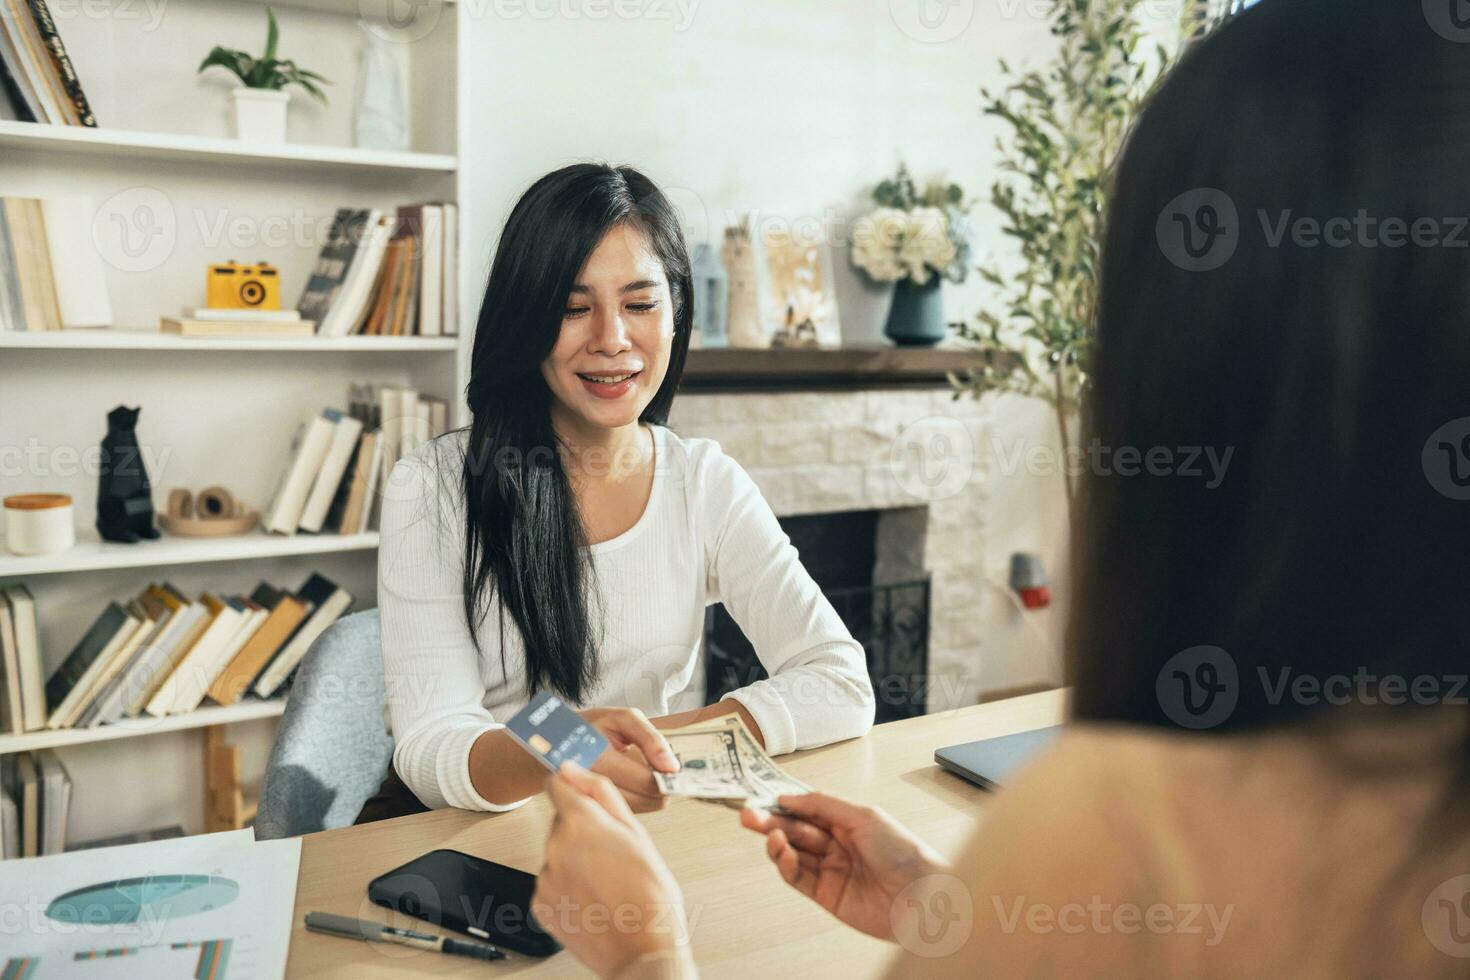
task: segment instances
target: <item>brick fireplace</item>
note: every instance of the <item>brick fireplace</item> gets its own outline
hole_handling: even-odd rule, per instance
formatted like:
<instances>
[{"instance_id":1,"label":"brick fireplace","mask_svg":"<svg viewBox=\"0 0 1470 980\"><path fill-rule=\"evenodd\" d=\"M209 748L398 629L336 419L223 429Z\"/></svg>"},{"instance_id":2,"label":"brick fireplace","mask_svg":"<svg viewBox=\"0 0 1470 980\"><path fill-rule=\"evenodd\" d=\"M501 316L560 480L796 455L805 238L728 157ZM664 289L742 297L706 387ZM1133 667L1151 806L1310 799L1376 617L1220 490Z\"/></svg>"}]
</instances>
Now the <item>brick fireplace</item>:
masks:
<instances>
[{"instance_id":1,"label":"brick fireplace","mask_svg":"<svg viewBox=\"0 0 1470 980\"><path fill-rule=\"evenodd\" d=\"M854 375L812 391L813 380L765 378L687 385L675 401L669 424L682 435L712 437L751 474L778 516L876 514L872 544L855 545L852 556L854 564L871 564L871 582L878 584L928 579L927 681L924 699L929 713L976 702L983 688L981 603L1008 600L989 594L1004 586L987 578L984 519L987 499L985 467L976 448L987 441L988 413L982 402L954 400L941 375L895 387L864 387L873 380ZM774 360L792 353L773 351L758 352Z\"/></svg>"}]
</instances>

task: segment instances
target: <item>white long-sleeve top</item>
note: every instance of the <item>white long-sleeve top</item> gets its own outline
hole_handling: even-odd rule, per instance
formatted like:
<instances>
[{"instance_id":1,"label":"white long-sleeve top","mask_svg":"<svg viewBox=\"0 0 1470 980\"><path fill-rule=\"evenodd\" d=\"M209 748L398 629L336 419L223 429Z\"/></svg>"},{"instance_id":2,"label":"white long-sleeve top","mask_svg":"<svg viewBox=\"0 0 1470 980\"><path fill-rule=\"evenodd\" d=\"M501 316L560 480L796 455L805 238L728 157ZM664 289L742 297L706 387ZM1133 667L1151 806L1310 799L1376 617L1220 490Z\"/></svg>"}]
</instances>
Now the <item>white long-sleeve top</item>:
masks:
<instances>
[{"instance_id":1,"label":"white long-sleeve top","mask_svg":"<svg viewBox=\"0 0 1470 980\"><path fill-rule=\"evenodd\" d=\"M652 718L703 703L697 685L706 605L722 601L770 675L728 694L751 712L772 755L866 734L874 718L874 699L863 652L798 559L797 552L749 475L711 439L684 438L654 425L655 472L646 509L634 526L612 539L589 546L597 595L589 610L600 636L598 677L583 706L636 706ZM489 811L511 809L488 802L473 788L468 769L469 750L480 734L502 726L527 700L524 651L515 623L507 614L503 658L495 597L476 628L483 654L476 653L463 611L464 505L459 474L468 434L462 429L419 448L396 463L383 494L378 575L382 652L396 771L424 805Z\"/></svg>"}]
</instances>

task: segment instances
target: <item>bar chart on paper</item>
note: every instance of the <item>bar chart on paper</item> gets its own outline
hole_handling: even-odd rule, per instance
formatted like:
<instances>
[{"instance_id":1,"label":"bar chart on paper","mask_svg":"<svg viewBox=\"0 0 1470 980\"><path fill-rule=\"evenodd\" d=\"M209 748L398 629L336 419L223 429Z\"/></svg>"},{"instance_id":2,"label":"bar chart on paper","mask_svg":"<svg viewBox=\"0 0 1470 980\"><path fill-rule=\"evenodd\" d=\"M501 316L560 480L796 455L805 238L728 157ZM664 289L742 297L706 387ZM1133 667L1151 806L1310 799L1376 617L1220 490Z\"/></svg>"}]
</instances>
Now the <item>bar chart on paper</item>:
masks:
<instances>
[{"instance_id":1,"label":"bar chart on paper","mask_svg":"<svg viewBox=\"0 0 1470 980\"><path fill-rule=\"evenodd\" d=\"M225 980L229 975L230 955L234 941L230 939L216 939L197 942L183 942L154 947L122 947L110 949L80 950L71 953L65 974L82 977L94 974L99 977L138 976L164 978L191 978L195 980ZM0 970L0 980L39 980L52 972L40 973L41 958L7 960Z\"/></svg>"}]
</instances>

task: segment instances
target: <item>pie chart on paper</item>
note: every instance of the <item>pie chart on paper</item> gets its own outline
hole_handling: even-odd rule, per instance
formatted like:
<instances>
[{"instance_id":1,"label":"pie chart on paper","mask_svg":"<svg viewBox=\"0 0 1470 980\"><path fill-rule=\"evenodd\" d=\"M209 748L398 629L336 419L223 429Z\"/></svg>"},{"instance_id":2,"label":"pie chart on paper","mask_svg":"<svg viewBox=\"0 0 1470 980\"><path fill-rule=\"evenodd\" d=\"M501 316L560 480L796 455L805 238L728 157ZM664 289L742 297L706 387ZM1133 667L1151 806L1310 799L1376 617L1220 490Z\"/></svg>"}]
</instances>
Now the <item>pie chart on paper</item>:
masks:
<instances>
[{"instance_id":1,"label":"pie chart on paper","mask_svg":"<svg viewBox=\"0 0 1470 980\"><path fill-rule=\"evenodd\" d=\"M185 874L129 878L90 885L60 895L49 904L45 915L58 922L117 925L133 923L141 920L156 921L181 918L214 910L232 903L240 892L236 881L220 875Z\"/></svg>"}]
</instances>

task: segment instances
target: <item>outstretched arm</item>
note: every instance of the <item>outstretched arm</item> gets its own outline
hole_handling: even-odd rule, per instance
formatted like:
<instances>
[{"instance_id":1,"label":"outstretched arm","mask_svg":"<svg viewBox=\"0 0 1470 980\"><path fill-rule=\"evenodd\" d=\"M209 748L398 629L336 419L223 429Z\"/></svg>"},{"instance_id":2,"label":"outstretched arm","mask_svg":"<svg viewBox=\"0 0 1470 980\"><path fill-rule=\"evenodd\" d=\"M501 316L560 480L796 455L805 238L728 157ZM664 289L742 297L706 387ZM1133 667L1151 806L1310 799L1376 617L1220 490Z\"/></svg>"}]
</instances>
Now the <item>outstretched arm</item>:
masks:
<instances>
[{"instance_id":1,"label":"outstretched arm","mask_svg":"<svg viewBox=\"0 0 1470 980\"><path fill-rule=\"evenodd\" d=\"M733 691L726 697L744 709L760 730L766 749L774 755L864 735L873 723L875 704L864 653L812 578L753 480L737 463L711 443L700 467L699 499L704 507L709 595L721 601L752 644L769 677Z\"/></svg>"}]
</instances>

